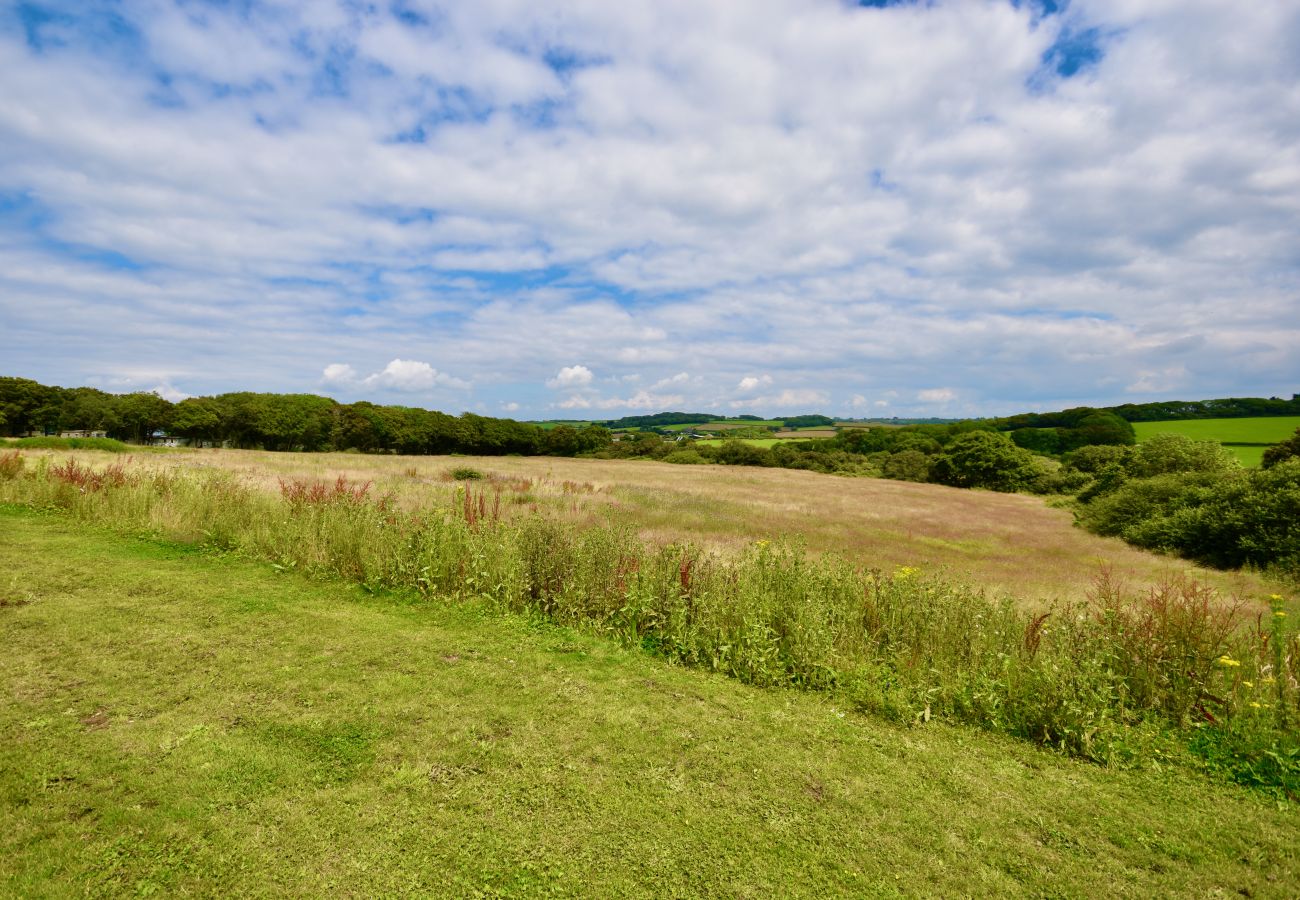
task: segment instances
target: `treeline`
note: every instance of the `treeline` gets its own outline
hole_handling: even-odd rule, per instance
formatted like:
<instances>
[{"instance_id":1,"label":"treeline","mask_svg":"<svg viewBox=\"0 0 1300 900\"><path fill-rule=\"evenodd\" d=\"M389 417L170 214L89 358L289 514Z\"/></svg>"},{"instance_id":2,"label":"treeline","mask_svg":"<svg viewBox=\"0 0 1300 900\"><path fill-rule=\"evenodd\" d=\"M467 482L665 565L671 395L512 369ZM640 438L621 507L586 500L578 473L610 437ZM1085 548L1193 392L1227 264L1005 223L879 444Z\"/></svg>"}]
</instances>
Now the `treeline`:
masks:
<instances>
[{"instance_id":1,"label":"treeline","mask_svg":"<svg viewBox=\"0 0 1300 900\"><path fill-rule=\"evenodd\" d=\"M1111 412L1130 422L1168 421L1186 419L1266 417L1300 415L1300 394L1293 394L1289 400L1278 398L1225 398L1197 401L1169 401L1140 404L1128 404L1107 408Z\"/></svg>"},{"instance_id":2,"label":"treeline","mask_svg":"<svg viewBox=\"0 0 1300 900\"><path fill-rule=\"evenodd\" d=\"M846 429L832 438L783 439L770 448L731 439L718 444L690 442L665 442L655 434L645 433L616 442L593 453L603 458L651 458L679 464L716 464L790 468L838 474L881 477L1007 491L1029 490L1045 493L1055 492L1059 463L1036 456L986 421L970 421L950 424Z\"/></svg>"},{"instance_id":3,"label":"treeline","mask_svg":"<svg viewBox=\"0 0 1300 900\"><path fill-rule=\"evenodd\" d=\"M193 441L244 448L308 451L350 450L412 454L466 453L484 455L520 454L569 456L591 452L610 442L606 428L561 426L547 430L531 424L467 413L457 416L418 408L380 405L364 402L345 404L317 395L238 392L171 402L149 391L117 395L86 387L66 388L44 385L28 379L0 377L0 434L22 435L34 432L57 434L64 431L102 431L115 439L144 443L161 431Z\"/></svg>"}]
</instances>

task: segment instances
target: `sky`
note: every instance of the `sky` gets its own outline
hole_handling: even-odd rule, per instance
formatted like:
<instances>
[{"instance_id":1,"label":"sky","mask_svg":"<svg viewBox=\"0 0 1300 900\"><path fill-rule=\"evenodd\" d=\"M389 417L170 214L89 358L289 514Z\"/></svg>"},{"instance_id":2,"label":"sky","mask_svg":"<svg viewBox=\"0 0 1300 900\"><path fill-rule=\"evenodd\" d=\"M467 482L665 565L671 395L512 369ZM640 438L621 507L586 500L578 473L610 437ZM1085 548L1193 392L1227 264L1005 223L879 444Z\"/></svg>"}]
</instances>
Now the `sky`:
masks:
<instances>
[{"instance_id":1,"label":"sky","mask_svg":"<svg viewBox=\"0 0 1300 900\"><path fill-rule=\"evenodd\" d=\"M967 416L1181 398L1284 396L1300 391L1300 5L1293 1L1117 0L850 3L843 0L470 0L70 1L0 3L0 373L114 391L155 390L171 399L236 390L292 392L520 418L606 418L666 410L853 416Z\"/></svg>"}]
</instances>

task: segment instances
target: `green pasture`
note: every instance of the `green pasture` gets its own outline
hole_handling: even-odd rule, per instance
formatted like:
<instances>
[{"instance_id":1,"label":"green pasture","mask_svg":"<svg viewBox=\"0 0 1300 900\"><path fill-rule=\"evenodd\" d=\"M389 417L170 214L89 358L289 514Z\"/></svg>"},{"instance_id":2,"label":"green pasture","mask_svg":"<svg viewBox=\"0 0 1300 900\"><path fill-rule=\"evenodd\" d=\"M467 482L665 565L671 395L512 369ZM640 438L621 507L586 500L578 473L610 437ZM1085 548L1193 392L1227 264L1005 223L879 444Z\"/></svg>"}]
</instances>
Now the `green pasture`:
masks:
<instances>
[{"instance_id":1,"label":"green pasture","mask_svg":"<svg viewBox=\"0 0 1300 900\"><path fill-rule=\"evenodd\" d=\"M535 421L528 423L536 426L544 430L552 430L563 425L578 428L586 427L595 423L587 420L547 420L545 421Z\"/></svg>"},{"instance_id":2,"label":"green pasture","mask_svg":"<svg viewBox=\"0 0 1300 900\"><path fill-rule=\"evenodd\" d=\"M1293 806L1171 765L1119 772L975 729L940 724L894 725L847 710L823 694L748 687L726 677L673 666L637 648L478 605L375 593L177 544L126 538L57 517L0 506L0 879L0 896L845 897L954 896L1293 897L1300 882L1300 821Z\"/></svg>"},{"instance_id":3,"label":"green pasture","mask_svg":"<svg viewBox=\"0 0 1300 900\"><path fill-rule=\"evenodd\" d=\"M787 439L781 438L742 438L729 440L737 440L742 443L748 444L761 447L770 448ZM725 439L719 438L709 438L696 441L695 444L704 445L721 446L725 441Z\"/></svg>"},{"instance_id":4,"label":"green pasture","mask_svg":"<svg viewBox=\"0 0 1300 900\"><path fill-rule=\"evenodd\" d=\"M1265 447L1286 440L1300 428L1300 416L1278 417L1201 419L1132 423L1139 443L1158 434L1175 433L1197 440L1218 441L1237 456L1244 466L1259 467Z\"/></svg>"}]
</instances>

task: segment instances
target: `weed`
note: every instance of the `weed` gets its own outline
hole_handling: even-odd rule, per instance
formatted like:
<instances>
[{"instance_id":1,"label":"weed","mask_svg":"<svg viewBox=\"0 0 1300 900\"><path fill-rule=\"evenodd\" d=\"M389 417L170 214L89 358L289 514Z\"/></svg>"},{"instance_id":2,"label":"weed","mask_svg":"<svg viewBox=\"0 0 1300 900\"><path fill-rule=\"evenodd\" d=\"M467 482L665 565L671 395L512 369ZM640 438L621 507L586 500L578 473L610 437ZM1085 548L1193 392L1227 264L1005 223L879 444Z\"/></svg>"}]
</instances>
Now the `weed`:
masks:
<instances>
[{"instance_id":1,"label":"weed","mask_svg":"<svg viewBox=\"0 0 1300 900\"><path fill-rule=\"evenodd\" d=\"M0 480L11 480L17 477L21 472L24 466L24 459L21 453L17 449L7 453L0 453Z\"/></svg>"}]
</instances>

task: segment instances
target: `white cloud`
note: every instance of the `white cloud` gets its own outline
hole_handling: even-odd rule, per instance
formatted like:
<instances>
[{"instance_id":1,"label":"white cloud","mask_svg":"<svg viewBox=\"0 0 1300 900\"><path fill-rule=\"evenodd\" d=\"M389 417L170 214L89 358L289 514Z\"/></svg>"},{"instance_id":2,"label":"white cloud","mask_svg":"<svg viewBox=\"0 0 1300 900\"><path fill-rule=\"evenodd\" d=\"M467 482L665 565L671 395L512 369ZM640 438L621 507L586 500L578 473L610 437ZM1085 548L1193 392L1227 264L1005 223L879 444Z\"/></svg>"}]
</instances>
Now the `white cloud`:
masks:
<instances>
[{"instance_id":1,"label":"white cloud","mask_svg":"<svg viewBox=\"0 0 1300 900\"><path fill-rule=\"evenodd\" d=\"M504 412L511 413L517 412L521 408L519 403L511 401L512 402L505 402L501 403L501 408Z\"/></svg>"},{"instance_id":2,"label":"white cloud","mask_svg":"<svg viewBox=\"0 0 1300 900\"><path fill-rule=\"evenodd\" d=\"M922 390L917 394L917 399L924 403L948 403L954 400L957 396L955 391L950 388L934 388L930 389Z\"/></svg>"},{"instance_id":3,"label":"white cloud","mask_svg":"<svg viewBox=\"0 0 1300 900\"><path fill-rule=\"evenodd\" d=\"M448 387L466 390L470 385L466 382L436 369L426 362L397 359L392 359L382 371L367 376L359 382L365 387L384 389L402 392L416 392L427 391L437 387Z\"/></svg>"},{"instance_id":4,"label":"white cloud","mask_svg":"<svg viewBox=\"0 0 1300 900\"><path fill-rule=\"evenodd\" d=\"M359 377L356 371L350 364L334 363L325 367L322 373L322 383L333 386L346 386L355 383Z\"/></svg>"},{"instance_id":5,"label":"white cloud","mask_svg":"<svg viewBox=\"0 0 1300 900\"><path fill-rule=\"evenodd\" d=\"M176 403L193 396L167 383L160 383L149 389L170 402Z\"/></svg>"},{"instance_id":6,"label":"white cloud","mask_svg":"<svg viewBox=\"0 0 1300 900\"><path fill-rule=\"evenodd\" d=\"M575 365L561 368L555 377L546 382L547 386L556 389L570 389L587 387L593 382L594 376L591 370L581 365Z\"/></svg>"},{"instance_id":7,"label":"white cloud","mask_svg":"<svg viewBox=\"0 0 1300 900\"><path fill-rule=\"evenodd\" d=\"M772 409L787 411L797 408L802 412L813 413L817 411L814 407L819 407L828 403L828 395L825 391L813 389L785 389L774 395L758 397L748 400L733 401L731 405L734 409L747 408Z\"/></svg>"},{"instance_id":8,"label":"white cloud","mask_svg":"<svg viewBox=\"0 0 1300 900\"><path fill-rule=\"evenodd\" d=\"M103 30L89 14L0 31L0 192L19 206L0 223L0 356L14 372L66 385L142 358L190 391L468 388L489 405L536 390L537 372L559 372L547 385L592 404L678 397L684 406L760 406L785 396L776 384L884 403L900 415L940 401L959 414L1158 397L1275 394L1300 384L1300 273L1293 244L1300 227L1300 117L1294 113L1296 5L1089 1L1040 17L1037 4L898 4L882 10L800 0L538 5L516 0L444 5L425 25L382 4L245 2L236 10L152 0L115 6L122 28ZM1040 64L1062 30L1109 35L1094 66L1068 80ZM644 372L645 392L602 398L591 371L611 386ZM387 360L399 362L369 376L329 359ZM557 72L557 53L583 63Z\"/></svg>"}]
</instances>

